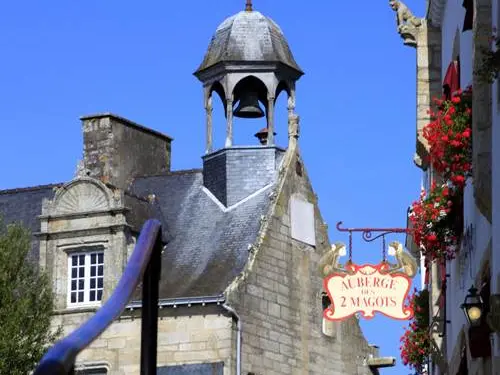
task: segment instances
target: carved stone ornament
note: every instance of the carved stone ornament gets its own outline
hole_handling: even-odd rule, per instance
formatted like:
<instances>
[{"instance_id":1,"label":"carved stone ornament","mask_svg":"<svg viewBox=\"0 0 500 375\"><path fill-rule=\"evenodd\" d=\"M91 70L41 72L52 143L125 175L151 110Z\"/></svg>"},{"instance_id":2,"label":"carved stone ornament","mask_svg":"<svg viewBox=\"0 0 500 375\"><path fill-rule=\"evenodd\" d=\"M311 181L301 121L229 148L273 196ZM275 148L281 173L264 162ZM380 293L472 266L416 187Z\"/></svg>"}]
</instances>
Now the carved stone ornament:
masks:
<instances>
[{"instance_id":1,"label":"carved stone ornament","mask_svg":"<svg viewBox=\"0 0 500 375\"><path fill-rule=\"evenodd\" d=\"M85 161L81 160L77 163L76 169L74 175L75 178L84 177L88 177L90 174L90 170L86 168L85 167L84 162Z\"/></svg>"},{"instance_id":2,"label":"carved stone ornament","mask_svg":"<svg viewBox=\"0 0 500 375\"><path fill-rule=\"evenodd\" d=\"M417 37L418 29L422 24L422 19L415 17L408 7L402 2L397 0L390 0L389 4L392 10L396 12L396 16L397 30L403 39L405 45L416 47L417 43Z\"/></svg>"},{"instance_id":3,"label":"carved stone ornament","mask_svg":"<svg viewBox=\"0 0 500 375\"><path fill-rule=\"evenodd\" d=\"M293 114L289 116L289 137L298 138L299 138L300 132L300 118L297 114Z\"/></svg>"}]
</instances>

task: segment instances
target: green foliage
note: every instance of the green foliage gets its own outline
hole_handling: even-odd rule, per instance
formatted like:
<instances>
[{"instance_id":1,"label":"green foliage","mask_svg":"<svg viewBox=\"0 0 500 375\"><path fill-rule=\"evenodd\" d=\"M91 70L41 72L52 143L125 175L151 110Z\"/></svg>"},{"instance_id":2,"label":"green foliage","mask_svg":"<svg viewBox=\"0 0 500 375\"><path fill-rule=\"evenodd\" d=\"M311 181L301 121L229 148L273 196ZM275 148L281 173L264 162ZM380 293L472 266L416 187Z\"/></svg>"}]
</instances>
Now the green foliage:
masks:
<instances>
[{"instance_id":1,"label":"green foliage","mask_svg":"<svg viewBox=\"0 0 500 375\"><path fill-rule=\"evenodd\" d=\"M51 318L54 297L49 279L45 273L39 272L36 266L27 259L31 246L31 236L28 230L19 225L4 225L0 219L0 375L25 375L34 369L47 349L61 333L60 328L55 331L51 329Z\"/></svg>"}]
</instances>

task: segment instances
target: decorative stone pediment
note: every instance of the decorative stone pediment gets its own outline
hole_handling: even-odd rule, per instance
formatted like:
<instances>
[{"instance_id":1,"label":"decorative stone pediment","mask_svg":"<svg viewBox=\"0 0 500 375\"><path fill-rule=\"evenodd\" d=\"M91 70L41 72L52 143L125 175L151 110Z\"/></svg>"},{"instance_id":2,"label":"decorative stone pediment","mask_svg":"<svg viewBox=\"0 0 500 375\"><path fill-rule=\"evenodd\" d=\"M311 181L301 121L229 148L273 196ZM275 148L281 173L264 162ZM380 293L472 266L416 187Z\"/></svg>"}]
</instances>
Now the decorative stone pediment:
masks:
<instances>
[{"instance_id":1,"label":"decorative stone pediment","mask_svg":"<svg viewBox=\"0 0 500 375\"><path fill-rule=\"evenodd\" d=\"M84 212L101 211L112 208L112 193L104 184L92 178L80 177L64 185L58 189L52 203L51 214L68 214Z\"/></svg>"}]
</instances>

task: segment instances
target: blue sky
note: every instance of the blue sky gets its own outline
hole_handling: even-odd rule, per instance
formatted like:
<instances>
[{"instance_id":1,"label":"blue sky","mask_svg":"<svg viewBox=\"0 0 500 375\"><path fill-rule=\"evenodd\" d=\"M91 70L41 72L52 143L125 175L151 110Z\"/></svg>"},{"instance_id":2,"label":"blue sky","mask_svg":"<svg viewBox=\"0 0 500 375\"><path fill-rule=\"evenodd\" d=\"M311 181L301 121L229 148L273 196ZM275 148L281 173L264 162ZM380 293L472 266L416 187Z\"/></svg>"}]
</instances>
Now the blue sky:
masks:
<instances>
[{"instance_id":1,"label":"blue sky","mask_svg":"<svg viewBox=\"0 0 500 375\"><path fill-rule=\"evenodd\" d=\"M201 85L192 74L201 62L215 27L228 16L244 8L244 0L185 1L177 2L155 0L141 2L124 0L49 1L6 1L0 13L0 111L0 157L3 161L0 189L59 182L71 179L82 152L81 115L109 111L173 136L173 169L200 168L204 144L204 114ZM412 161L415 148L416 59L415 50L404 46L396 32L395 15L386 1L343 1L254 0L254 7L276 21L284 31L297 62L305 72L297 86L297 111L301 118L300 146L325 220L330 226L331 241L348 239L335 230L335 222L342 220L347 226L377 226L402 227L406 225L406 208L419 194L420 174ZM398 356L399 339L403 324L378 317L361 325L369 341L380 346L382 354ZM380 261L381 246L355 240L354 260L359 262ZM262 123L236 121L235 143L256 143L250 136L262 127ZM284 144L286 132L286 98L281 96L277 106L277 140ZM223 144L224 124L221 104L215 99L214 121L216 146ZM425 0L408 0L407 4L418 17L425 13ZM409 373L399 363L397 368L383 370L384 375Z\"/></svg>"}]
</instances>

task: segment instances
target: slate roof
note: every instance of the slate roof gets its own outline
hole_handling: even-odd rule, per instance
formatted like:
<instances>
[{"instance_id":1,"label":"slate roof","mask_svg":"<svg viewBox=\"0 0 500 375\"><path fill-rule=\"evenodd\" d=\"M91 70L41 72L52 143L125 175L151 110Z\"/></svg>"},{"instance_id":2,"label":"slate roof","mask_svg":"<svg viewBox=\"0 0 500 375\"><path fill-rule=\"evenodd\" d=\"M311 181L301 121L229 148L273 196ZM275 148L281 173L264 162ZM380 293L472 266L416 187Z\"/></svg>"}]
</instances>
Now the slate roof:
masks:
<instances>
[{"instance_id":1,"label":"slate roof","mask_svg":"<svg viewBox=\"0 0 500 375\"><path fill-rule=\"evenodd\" d=\"M147 218L158 218L163 224L163 240L168 244L162 260L162 279L160 283L160 298L198 297L220 295L235 277L243 270L249 255L249 245L254 243L259 233L261 216L266 214L270 202L268 189L238 205L229 211L222 209L203 189L203 178L201 170L189 170L138 178L132 183L130 191L125 194L125 203L131 210L127 215L127 221L135 231L139 231ZM0 191L0 212L6 223L19 222L35 233L40 231L39 217L43 198L52 199L55 193L53 189L63 184L49 185ZM30 259L37 260L39 256L39 241L34 235ZM144 197L154 194L156 198L154 204L150 204Z\"/></svg>"},{"instance_id":2,"label":"slate roof","mask_svg":"<svg viewBox=\"0 0 500 375\"><path fill-rule=\"evenodd\" d=\"M197 71L199 72L222 61L233 62L280 62L302 73L292 54L287 41L280 27L271 19L256 11L242 11L228 18L220 24L212 38L203 61Z\"/></svg>"},{"instance_id":3,"label":"slate roof","mask_svg":"<svg viewBox=\"0 0 500 375\"><path fill-rule=\"evenodd\" d=\"M7 190L0 190L0 215L6 224L15 223L19 223L31 230L32 234L40 231L40 224L38 218L41 213L43 198L52 199L55 193L53 189L63 184L52 184L32 187ZM39 242L37 237L33 235L32 250L29 259L38 260L39 254Z\"/></svg>"},{"instance_id":4,"label":"slate roof","mask_svg":"<svg viewBox=\"0 0 500 375\"><path fill-rule=\"evenodd\" d=\"M131 191L138 196L156 195L164 223L168 226L169 240L162 259L162 277L159 294L160 298L196 297L220 295L230 283L243 269L248 259L249 253L248 247L255 242L260 228L260 217L266 213L270 203L269 190L264 191L228 212L224 212L202 189L203 178L201 170L175 172L163 175L138 178L132 184Z\"/></svg>"}]
</instances>

